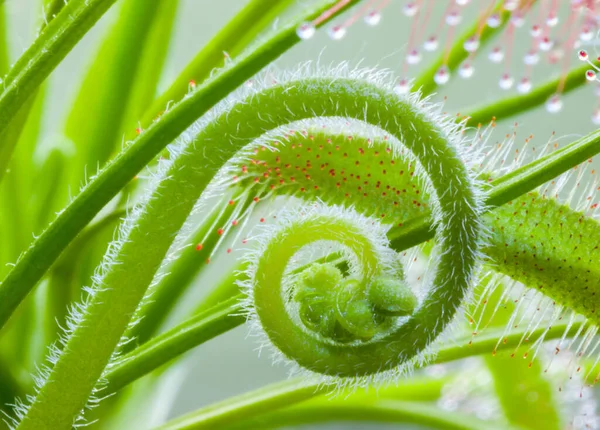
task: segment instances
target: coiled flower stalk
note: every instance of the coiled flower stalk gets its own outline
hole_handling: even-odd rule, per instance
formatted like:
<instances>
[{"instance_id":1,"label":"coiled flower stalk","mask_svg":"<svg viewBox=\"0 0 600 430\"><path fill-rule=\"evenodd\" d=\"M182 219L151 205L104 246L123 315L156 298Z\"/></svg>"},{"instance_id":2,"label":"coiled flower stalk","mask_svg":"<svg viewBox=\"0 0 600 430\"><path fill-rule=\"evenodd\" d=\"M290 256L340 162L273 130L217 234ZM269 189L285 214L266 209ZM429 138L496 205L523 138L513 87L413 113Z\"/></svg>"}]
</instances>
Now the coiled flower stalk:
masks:
<instances>
[{"instance_id":1,"label":"coiled flower stalk","mask_svg":"<svg viewBox=\"0 0 600 430\"><path fill-rule=\"evenodd\" d=\"M459 153L465 153L459 126L428 130L424 136L447 135L442 145L416 135L411 122L422 115L431 116L430 107L413 96L409 98L396 98L406 109L402 115L408 122L395 119L397 130L381 130L361 124L358 129L344 118L324 118L292 124L269 133L240 153L227 164L210 195L219 194L218 188L234 188L240 201L261 188L265 194L317 202L279 215L274 226L266 226L257 234L260 244L247 258L248 276L242 283L249 298L245 306L254 324L286 358L303 368L338 383L367 383L378 379L387 380L407 370L450 323L466 297L478 256L480 203L476 184ZM435 270L430 270L429 283L418 291L406 283L400 256L390 246L386 234L390 227L431 211L435 213L436 243L439 249L434 252ZM324 247L339 257L338 264L317 262L300 265ZM429 178L428 172L456 172L456 178L443 185ZM450 166L438 155L449 151L454 152ZM227 225L237 225L241 214L237 214ZM412 144L424 145L413 149Z\"/></svg>"},{"instance_id":2,"label":"coiled flower stalk","mask_svg":"<svg viewBox=\"0 0 600 430\"><path fill-rule=\"evenodd\" d=\"M387 187L407 196L392 199L364 192L343 198L336 187L319 186L306 196L328 201L328 196L353 209L362 216L346 217L346 228L324 228L333 223L335 210L299 222L313 232L305 235L311 241L321 235L339 242L354 254L361 267L351 267L351 276L341 280L336 268L311 266L301 276L303 284L293 295L299 305L298 319L289 315L277 271L284 272L289 259L304 242L293 243L304 235L279 233L266 254L277 259L266 266L259 260L253 274L262 276L275 268L275 278L261 278L265 283L253 289L253 303L265 331L284 354L304 368L323 375L346 378L372 378L379 373L399 369L419 358L452 320L466 298L476 268L479 252L481 204L476 183L465 161L466 147L462 147L462 126L439 113L439 108L412 96L397 96L387 75L368 71L350 71L343 66L327 73L308 74L306 70L269 84L255 82L214 109L208 117L200 120L172 150L173 160L163 163L147 198L130 214L106 256L86 302L71 319L63 350L52 358L53 367L30 407L22 409L22 428L67 428L83 407L110 365L129 325L145 295L151 301L155 287L148 289L160 267L178 256L189 233L185 221L203 203L201 197L213 179L242 149L268 132L305 119L341 118L379 129L383 135L376 146L372 140L370 158L381 152L390 155L390 166L397 161L402 172L375 171L375 166L353 161L353 167L366 170L353 176L372 177L370 184ZM364 218L380 214L376 209L387 207L388 220L404 221L401 210L410 194L432 196L430 201L416 199L410 206L423 202L434 215L437 250L431 284L416 303L397 265L378 260L380 253L363 229ZM324 269L326 283L337 278L332 290L342 299L340 316L331 329L326 318L314 321L310 315L315 296L331 301L319 279ZM331 167L352 173L343 156L332 152ZM316 144L328 145L326 133L315 137ZM419 189L412 177L423 179L424 187ZM216 233L225 237L229 229L221 228ZM282 186L281 194L290 194L287 188ZM260 201L258 191L252 202ZM334 231L345 232L336 238ZM268 186L270 193L278 188ZM71 393L66 399L61 393Z\"/></svg>"}]
</instances>

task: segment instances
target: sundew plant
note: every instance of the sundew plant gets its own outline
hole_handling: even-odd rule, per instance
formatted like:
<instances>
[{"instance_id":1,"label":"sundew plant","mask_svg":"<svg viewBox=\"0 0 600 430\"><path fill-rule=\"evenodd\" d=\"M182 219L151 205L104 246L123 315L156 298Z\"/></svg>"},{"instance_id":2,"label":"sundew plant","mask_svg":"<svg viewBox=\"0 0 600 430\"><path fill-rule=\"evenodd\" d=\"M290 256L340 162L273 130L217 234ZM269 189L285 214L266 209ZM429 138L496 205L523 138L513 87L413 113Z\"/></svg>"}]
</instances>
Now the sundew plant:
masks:
<instances>
[{"instance_id":1,"label":"sundew plant","mask_svg":"<svg viewBox=\"0 0 600 430\"><path fill-rule=\"evenodd\" d=\"M600 0L229 0L228 20L182 67L173 60L186 12L198 11L191 32L210 26L210 11L221 6L205 0L0 0L0 392L1 428L22 430L99 429L228 429L364 427L551 430L600 428L596 385L600 378L600 181L593 158L600 150L600 49ZM17 8L37 23L35 35L18 26ZM243 374L247 384L233 393L231 380ZM85 67L69 69L82 51L86 53ZM222 346L242 342L249 354Z\"/></svg>"}]
</instances>

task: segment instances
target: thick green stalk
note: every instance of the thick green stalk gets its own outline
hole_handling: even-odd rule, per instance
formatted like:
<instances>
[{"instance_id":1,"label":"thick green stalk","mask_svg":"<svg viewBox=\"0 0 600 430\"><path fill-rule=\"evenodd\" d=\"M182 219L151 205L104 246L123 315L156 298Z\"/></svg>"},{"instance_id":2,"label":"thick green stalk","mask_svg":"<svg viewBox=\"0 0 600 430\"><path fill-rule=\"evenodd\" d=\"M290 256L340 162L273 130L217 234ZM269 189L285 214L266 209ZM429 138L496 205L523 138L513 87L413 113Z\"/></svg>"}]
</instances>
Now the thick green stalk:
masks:
<instances>
[{"instance_id":1,"label":"thick green stalk","mask_svg":"<svg viewBox=\"0 0 600 430\"><path fill-rule=\"evenodd\" d=\"M596 131L556 151L490 182L491 187L486 191L485 203L488 208L498 207L542 185L552 179L567 171L574 166L584 162L600 152L600 131ZM390 231L389 236L395 249L400 250L405 250L422 242L431 239L434 233L431 227L431 221L428 216L413 218L399 227L395 227Z\"/></svg>"},{"instance_id":2,"label":"thick green stalk","mask_svg":"<svg viewBox=\"0 0 600 430\"><path fill-rule=\"evenodd\" d=\"M0 132L0 183L8 169L13 176L18 176L19 183L27 180L21 172L22 166L9 162L12 157L15 146L20 142L28 143L27 147L21 153L26 154L27 162L33 153L33 149L37 141L42 115L42 108L45 97L45 90L41 87L33 91L32 95L25 101L16 114L12 122L4 132ZM48 23L52 21L65 5L64 0L55 0L50 5L41 27L40 32L44 30ZM8 68L7 64L0 71L0 76L4 76ZM23 248L19 247L19 253ZM4 51L1 55L6 55ZM9 77L4 77L5 81ZM22 140L21 135L25 135ZM27 246L23 242L22 246ZM33 114L33 118L29 117Z\"/></svg>"},{"instance_id":3,"label":"thick green stalk","mask_svg":"<svg viewBox=\"0 0 600 430\"><path fill-rule=\"evenodd\" d=\"M301 379L295 379L273 384L254 391L242 394L207 407L176 419L160 427L161 430L180 428L217 428L272 411L286 406L304 401L331 390L331 387L314 381L308 381Z\"/></svg>"},{"instance_id":4,"label":"thick green stalk","mask_svg":"<svg viewBox=\"0 0 600 430\"><path fill-rule=\"evenodd\" d=\"M316 381L307 381L300 378L279 383L248 393L221 402L191 413L167 423L162 429L189 428L206 428L223 427L234 424L243 419L249 419L283 408L292 404L301 402L331 391L334 387L325 385ZM489 331L485 336L478 336L473 339L469 338L457 341L455 346L442 348L431 364L444 363L476 355L513 349L525 333L522 329L508 335L505 342L500 343L495 350L499 338L503 336L503 330ZM547 332L545 338L547 340L561 338L568 326L565 322L554 327ZM546 328L534 330L529 338L533 344L544 332ZM572 336L579 330L581 323L574 323L567 333Z\"/></svg>"},{"instance_id":5,"label":"thick green stalk","mask_svg":"<svg viewBox=\"0 0 600 430\"><path fill-rule=\"evenodd\" d=\"M156 97L158 86L171 45L173 32L178 14L179 6L179 0L162 1L160 4L143 49L138 69L122 123L123 126L121 132L125 134L142 126L138 122Z\"/></svg>"},{"instance_id":6,"label":"thick green stalk","mask_svg":"<svg viewBox=\"0 0 600 430\"><path fill-rule=\"evenodd\" d=\"M244 323L246 318L241 315L241 306L242 296L237 295L217 305L210 309L191 318L140 346L130 353L125 355L111 366L105 377L108 382L106 389L107 394L115 392L132 382L138 377L149 373L189 350Z\"/></svg>"},{"instance_id":7,"label":"thick green stalk","mask_svg":"<svg viewBox=\"0 0 600 430\"><path fill-rule=\"evenodd\" d=\"M511 358L512 353L508 351L501 351L493 355L484 355L485 362L494 382L495 392L506 417L510 423L531 430L559 430L561 426L560 414L556 403L554 385L544 374L544 362L537 360L528 360ZM496 306L500 306L505 289L505 285L500 284L494 288L493 293L486 297L486 304L469 313L474 321L483 321L486 327L501 329L508 324L516 306L510 299L501 304L501 312L495 312ZM497 281L493 277L482 280L475 290L475 295L481 295L490 284Z\"/></svg>"},{"instance_id":8,"label":"thick green stalk","mask_svg":"<svg viewBox=\"0 0 600 430\"><path fill-rule=\"evenodd\" d=\"M132 351L114 364L106 374L108 385L105 395L118 390L210 339L217 330L223 333L245 322L236 315L243 311L242 295L237 295L195 317L190 318ZM514 330L506 336L503 329L492 329L473 338L467 337L457 340L455 346L442 347L433 361L424 365L445 363L477 355L498 353L515 349L521 338L527 333L530 345L543 336L544 340L560 339L569 327L566 322L554 326L546 333L546 327L539 328L530 333L523 329ZM573 336L584 323L576 321L568 331L568 335ZM498 344L498 340L504 336L507 340Z\"/></svg>"},{"instance_id":9,"label":"thick green stalk","mask_svg":"<svg viewBox=\"0 0 600 430\"><path fill-rule=\"evenodd\" d=\"M447 244L438 264L440 280L453 279L449 292L436 280L440 288L432 290L424 303L398 331L393 332L397 345L397 361L409 360L430 342L450 320L460 305L474 262L475 243L477 239L476 204L466 168L455 151L456 136L441 128L441 124L423 113L414 103L399 98L386 87L381 87L366 80L342 78L336 76L283 82L259 91L235 104L206 124L163 174L154 192L132 218L111 255L103 264L105 269L85 310L65 344L63 352L20 425L20 429L66 428L83 407L111 357L163 259L202 192L219 169L241 148L263 134L266 130L306 118L341 115L367 121L375 126L386 127L397 137L406 136L405 144L422 162L440 196L441 216L447 228L441 230ZM387 356L390 350L376 341L375 352ZM216 138L222 139L217 152L208 150ZM426 157L430 144L435 146L438 157ZM364 374L381 369L364 362ZM254 120L258 109L269 116L259 121ZM339 353L348 354L349 362L360 359L342 348ZM464 264L461 271L453 270L458 258ZM416 130L425 130L428 145ZM237 124L235 134L231 135L230 123ZM305 106L320 106L317 113ZM451 183L453 192L442 194ZM193 95L182 103L190 103L196 99ZM372 107L365 116L364 104ZM463 220L472 228L463 230ZM391 125L393 117L402 119ZM325 353L337 354L337 348ZM142 136L151 134L152 127Z\"/></svg>"},{"instance_id":10,"label":"thick green stalk","mask_svg":"<svg viewBox=\"0 0 600 430\"><path fill-rule=\"evenodd\" d=\"M0 95L0 173L5 171L12 154L17 139L7 139L6 132L23 108L33 96L36 90L46 78L78 42L116 0L71 0L40 34L31 47L21 56L8 73L4 80L4 90Z\"/></svg>"},{"instance_id":11,"label":"thick green stalk","mask_svg":"<svg viewBox=\"0 0 600 430\"><path fill-rule=\"evenodd\" d=\"M521 428L505 424L481 420L466 414L441 410L438 406L426 403L420 403L413 401L383 400L372 400L367 402L359 400L346 399L344 400L332 400L324 402L316 402L310 401L299 405L269 413L254 419L224 427L215 427L195 424L175 423L158 428L165 430L193 430L223 428L231 429L258 428L267 429L310 424L317 424L331 422L342 422L393 423L397 425L416 425L420 427L433 428L443 430L516 430Z\"/></svg>"},{"instance_id":12,"label":"thick green stalk","mask_svg":"<svg viewBox=\"0 0 600 430\"><path fill-rule=\"evenodd\" d=\"M129 330L127 336L136 340L127 344L124 351L128 351L137 345L142 344L155 335L194 278L208 263L210 256L221 237L216 230L220 228L227 228L229 219L234 211L239 210L240 206L245 209L254 202L249 195L230 196L236 201L236 205L227 205L223 211L215 213L205 219L189 241L192 245L183 250L181 254L167 270L168 274L154 287L149 291L150 300L143 302L135 314L141 321ZM201 249L197 249L200 244Z\"/></svg>"},{"instance_id":13,"label":"thick green stalk","mask_svg":"<svg viewBox=\"0 0 600 430\"><path fill-rule=\"evenodd\" d=\"M81 159L78 164L95 170L96 166L103 166L112 153L115 146L121 143L121 131L129 99L135 85L136 77L144 75L148 72L140 69L144 51L148 46L150 31L157 19L162 0L126 0L121 7L118 20L105 38L84 80L67 119L65 133L75 144ZM148 71L151 75L161 71ZM76 183L81 179L77 174Z\"/></svg>"},{"instance_id":14,"label":"thick green stalk","mask_svg":"<svg viewBox=\"0 0 600 430\"><path fill-rule=\"evenodd\" d=\"M146 127L166 107L169 102L181 100L189 91L190 84L199 85L205 81L215 69L222 67L225 63L227 57L235 59L275 18L282 11L289 7L292 0L267 1L263 0L250 0L245 5L214 37L191 61L184 69L165 92L153 101L140 120L142 127Z\"/></svg>"},{"instance_id":15,"label":"thick green stalk","mask_svg":"<svg viewBox=\"0 0 600 430\"><path fill-rule=\"evenodd\" d=\"M326 393L335 388L334 386L326 386L316 381L308 381L298 378L269 386L210 406L176 419L160 429L199 428L209 428L220 427L234 424L243 419L249 419L317 396ZM486 353L490 355L513 349L518 345L522 337L527 331L519 328L508 335L504 336L504 330L491 330L484 335L479 335L473 338L469 337L453 342L454 346L442 348L430 364L445 363L467 357ZM574 335L580 328L582 323L577 322L569 327L568 323L557 324L546 332L546 328L539 328L530 333L528 337L531 344L535 343L541 335L545 340L558 339L568 330L567 335ZM498 339L504 337L506 341L498 343Z\"/></svg>"},{"instance_id":16,"label":"thick green stalk","mask_svg":"<svg viewBox=\"0 0 600 430\"><path fill-rule=\"evenodd\" d=\"M170 142L198 118L257 72L301 40L296 33L297 26L302 22L312 19L331 6L334 1L330 0L317 10L308 12L290 25L278 32L232 66L200 86L196 92L163 115L160 121L153 124L132 143L127 150L117 157L93 180L84 189L58 217L36 240L24 254L4 280L0 286L0 329L4 325L19 304L27 295L65 248L76 236L113 197ZM360 0L352 0L346 7L352 6ZM74 1L68 4L73 5L78 2ZM3 102L0 97L0 109ZM96 4L99 0L90 3Z\"/></svg>"}]
</instances>

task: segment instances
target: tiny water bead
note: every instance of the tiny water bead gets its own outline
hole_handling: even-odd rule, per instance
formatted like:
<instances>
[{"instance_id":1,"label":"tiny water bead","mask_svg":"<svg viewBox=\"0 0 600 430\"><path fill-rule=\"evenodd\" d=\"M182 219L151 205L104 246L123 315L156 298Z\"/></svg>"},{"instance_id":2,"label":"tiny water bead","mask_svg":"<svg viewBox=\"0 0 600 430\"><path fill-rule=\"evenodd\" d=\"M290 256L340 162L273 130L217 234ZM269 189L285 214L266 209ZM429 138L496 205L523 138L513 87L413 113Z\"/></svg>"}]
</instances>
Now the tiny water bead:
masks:
<instances>
[{"instance_id":1,"label":"tiny water bead","mask_svg":"<svg viewBox=\"0 0 600 430\"><path fill-rule=\"evenodd\" d=\"M557 95L563 92L569 71L573 65L573 56L569 54L583 45L592 43L600 27L600 0L572 1L568 6L555 0L501 0L497 2L475 2L460 0L421 0L417 1L391 0L372 0L344 21L335 24L326 31L333 40L341 40L360 17L367 25L374 26L381 21L384 11L390 5L402 4L402 14L409 19L410 33L404 48L402 76L411 77L409 68L429 59L427 53L442 49L441 68L429 78L433 84L440 85L448 84L455 71L460 78L471 78L475 56L479 55L489 40L494 40L496 46L484 49L490 62L504 66L492 81L499 82L500 89L517 91L522 94L530 92L541 79L547 79L547 69L554 68L560 77L556 90ZM319 23L318 19L311 23L306 23L299 27L298 33L301 38L310 38L314 33L315 24ZM514 85L513 79L506 79L505 75L522 75L523 83ZM456 42L460 43L464 52L457 62ZM336 10L349 0L341 0L331 8ZM464 22L469 21L470 30L462 32ZM482 73L480 78L485 79L494 74ZM475 20L465 20L465 16L475 16ZM487 32L498 33L492 37L487 37ZM432 87L422 87L427 92L432 91ZM438 3L443 3L445 7L436 7Z\"/></svg>"},{"instance_id":2,"label":"tiny water bead","mask_svg":"<svg viewBox=\"0 0 600 430\"><path fill-rule=\"evenodd\" d=\"M449 67L443 66L435 73L434 78L435 82L439 85L443 85L449 82L450 78L450 72L448 68Z\"/></svg>"},{"instance_id":3,"label":"tiny water bead","mask_svg":"<svg viewBox=\"0 0 600 430\"><path fill-rule=\"evenodd\" d=\"M403 8L403 13L408 17L414 17L417 13L419 11L419 7L417 3L412 1L407 3L406 3L404 7Z\"/></svg>"},{"instance_id":4,"label":"tiny water bead","mask_svg":"<svg viewBox=\"0 0 600 430\"><path fill-rule=\"evenodd\" d=\"M368 25L374 26L380 23L382 15L381 14L378 10L371 10L365 15L364 20Z\"/></svg>"},{"instance_id":5,"label":"tiny water bead","mask_svg":"<svg viewBox=\"0 0 600 430\"><path fill-rule=\"evenodd\" d=\"M506 90L511 89L514 83L514 80L510 75L506 74L504 74L501 78L499 82L500 89Z\"/></svg>"},{"instance_id":6,"label":"tiny water bead","mask_svg":"<svg viewBox=\"0 0 600 430\"><path fill-rule=\"evenodd\" d=\"M588 70L585 73L586 79L589 81L596 81L600 82L600 80L597 76L600 71L600 67L596 63L592 62L586 50L580 50L578 53L579 60L588 64L593 68ZM600 61L600 57L596 61Z\"/></svg>"},{"instance_id":7,"label":"tiny water bead","mask_svg":"<svg viewBox=\"0 0 600 430\"><path fill-rule=\"evenodd\" d=\"M532 88L532 84L530 79L526 77L521 79L517 85L517 90L521 93L526 93L530 92Z\"/></svg>"},{"instance_id":8,"label":"tiny water bead","mask_svg":"<svg viewBox=\"0 0 600 430\"><path fill-rule=\"evenodd\" d=\"M474 52L478 49L480 45L480 41L479 40L476 36L471 37L465 41L464 45L464 49L468 52Z\"/></svg>"},{"instance_id":9,"label":"tiny water bead","mask_svg":"<svg viewBox=\"0 0 600 430\"><path fill-rule=\"evenodd\" d=\"M340 40L345 36L347 31L345 27L341 26L334 26L329 28L328 33L332 40Z\"/></svg>"},{"instance_id":10,"label":"tiny water bead","mask_svg":"<svg viewBox=\"0 0 600 430\"><path fill-rule=\"evenodd\" d=\"M423 44L423 48L427 51L432 52L438 49L439 45L439 42L436 36L431 36L426 40L425 40Z\"/></svg>"},{"instance_id":11,"label":"tiny water bead","mask_svg":"<svg viewBox=\"0 0 600 430\"><path fill-rule=\"evenodd\" d=\"M406 59L407 63L412 65L417 64L421 61L421 57L420 53L416 50L412 50L407 56Z\"/></svg>"},{"instance_id":12,"label":"tiny water bead","mask_svg":"<svg viewBox=\"0 0 600 430\"><path fill-rule=\"evenodd\" d=\"M316 31L316 27L311 23L306 22L302 24L297 28L297 34L300 39L307 40L311 38L315 35Z\"/></svg>"},{"instance_id":13,"label":"tiny water bead","mask_svg":"<svg viewBox=\"0 0 600 430\"><path fill-rule=\"evenodd\" d=\"M503 61L504 57L504 52L501 47L494 47L490 52L488 56L489 59L494 63L500 63Z\"/></svg>"},{"instance_id":14,"label":"tiny water bead","mask_svg":"<svg viewBox=\"0 0 600 430\"><path fill-rule=\"evenodd\" d=\"M474 68L471 64L467 63L465 63L460 67L459 72L460 76L466 79L467 79L473 76L474 72Z\"/></svg>"},{"instance_id":15,"label":"tiny water bead","mask_svg":"<svg viewBox=\"0 0 600 430\"><path fill-rule=\"evenodd\" d=\"M559 94L555 94L548 99L546 103L546 108L549 113L557 113L561 111L563 106L563 103L561 98Z\"/></svg>"},{"instance_id":16,"label":"tiny water bead","mask_svg":"<svg viewBox=\"0 0 600 430\"><path fill-rule=\"evenodd\" d=\"M409 93L410 89L410 83L407 79L402 79L397 82L397 83L394 88L394 90L397 94L402 95Z\"/></svg>"}]
</instances>

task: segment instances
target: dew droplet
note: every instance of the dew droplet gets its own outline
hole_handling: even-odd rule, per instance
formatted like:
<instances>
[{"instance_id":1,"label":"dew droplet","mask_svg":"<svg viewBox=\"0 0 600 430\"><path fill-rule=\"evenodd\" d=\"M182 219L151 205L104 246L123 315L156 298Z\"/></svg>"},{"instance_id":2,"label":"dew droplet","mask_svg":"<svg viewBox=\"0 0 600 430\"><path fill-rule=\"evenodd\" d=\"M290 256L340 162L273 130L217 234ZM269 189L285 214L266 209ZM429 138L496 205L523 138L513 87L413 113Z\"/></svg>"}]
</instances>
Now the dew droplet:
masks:
<instances>
[{"instance_id":1,"label":"dew droplet","mask_svg":"<svg viewBox=\"0 0 600 430\"><path fill-rule=\"evenodd\" d=\"M549 98L546 103L546 110L550 113L557 113L561 111L563 106L563 102L558 94L555 94Z\"/></svg>"},{"instance_id":2,"label":"dew droplet","mask_svg":"<svg viewBox=\"0 0 600 430\"><path fill-rule=\"evenodd\" d=\"M503 74L499 82L499 85L501 89L507 90L511 88L513 88L512 87L514 83L514 79L508 74Z\"/></svg>"},{"instance_id":3,"label":"dew droplet","mask_svg":"<svg viewBox=\"0 0 600 430\"><path fill-rule=\"evenodd\" d=\"M594 33L591 28L587 27L584 27L581 32L579 36L580 40L585 42L590 41L593 39L594 35Z\"/></svg>"},{"instance_id":4,"label":"dew droplet","mask_svg":"<svg viewBox=\"0 0 600 430\"><path fill-rule=\"evenodd\" d=\"M511 16L511 23L516 27L522 27L525 23L525 19L523 15L519 13L516 13Z\"/></svg>"},{"instance_id":5,"label":"dew droplet","mask_svg":"<svg viewBox=\"0 0 600 430\"><path fill-rule=\"evenodd\" d=\"M537 38L541 36L542 34L542 27L536 24L532 26L531 31L531 35L535 38Z\"/></svg>"},{"instance_id":6,"label":"dew droplet","mask_svg":"<svg viewBox=\"0 0 600 430\"><path fill-rule=\"evenodd\" d=\"M547 52L551 50L554 44L554 43L550 38L546 37L545 37L540 40L539 45L540 50Z\"/></svg>"},{"instance_id":7,"label":"dew droplet","mask_svg":"<svg viewBox=\"0 0 600 430\"><path fill-rule=\"evenodd\" d=\"M456 26L460 23L462 18L460 14L456 11L452 11L446 15L445 20L448 26Z\"/></svg>"},{"instance_id":8,"label":"dew droplet","mask_svg":"<svg viewBox=\"0 0 600 430\"><path fill-rule=\"evenodd\" d=\"M460 67L459 71L459 75L463 78L467 79L473 76L474 72L474 68L471 64L467 63L465 63Z\"/></svg>"},{"instance_id":9,"label":"dew droplet","mask_svg":"<svg viewBox=\"0 0 600 430\"><path fill-rule=\"evenodd\" d=\"M521 79L517 85L517 91L524 94L530 92L532 87L532 84L530 79L526 77L525 77Z\"/></svg>"},{"instance_id":10,"label":"dew droplet","mask_svg":"<svg viewBox=\"0 0 600 430\"><path fill-rule=\"evenodd\" d=\"M381 19L381 13L377 10L370 10L364 17L364 22L369 25L374 26L380 23Z\"/></svg>"},{"instance_id":11,"label":"dew droplet","mask_svg":"<svg viewBox=\"0 0 600 430\"><path fill-rule=\"evenodd\" d=\"M587 61L589 58L589 56L586 50L581 50L578 52L578 56L579 60L583 61Z\"/></svg>"},{"instance_id":12,"label":"dew droplet","mask_svg":"<svg viewBox=\"0 0 600 430\"><path fill-rule=\"evenodd\" d=\"M596 77L597 75L595 71L590 69L586 71L586 78L588 81L592 81L596 80Z\"/></svg>"},{"instance_id":13,"label":"dew droplet","mask_svg":"<svg viewBox=\"0 0 600 430\"><path fill-rule=\"evenodd\" d=\"M418 11L418 5L414 2L408 2L403 8L403 12L405 16L410 17L414 17Z\"/></svg>"},{"instance_id":14,"label":"dew droplet","mask_svg":"<svg viewBox=\"0 0 600 430\"><path fill-rule=\"evenodd\" d=\"M524 63L528 65L534 65L538 63L539 61L539 55L537 51L531 50L526 53L524 57Z\"/></svg>"},{"instance_id":15,"label":"dew droplet","mask_svg":"<svg viewBox=\"0 0 600 430\"><path fill-rule=\"evenodd\" d=\"M402 79L397 82L397 83L394 88L395 92L400 95L404 95L408 93L410 89L410 85L408 80L406 79Z\"/></svg>"},{"instance_id":16,"label":"dew droplet","mask_svg":"<svg viewBox=\"0 0 600 430\"><path fill-rule=\"evenodd\" d=\"M475 36L473 36L469 38L463 44L465 51L472 53L476 51L479 47L480 46L480 42L478 38Z\"/></svg>"},{"instance_id":17,"label":"dew droplet","mask_svg":"<svg viewBox=\"0 0 600 430\"><path fill-rule=\"evenodd\" d=\"M499 14L497 13L493 13L495 14L490 15L487 20L487 25L491 28L498 28L501 24L501 18Z\"/></svg>"},{"instance_id":18,"label":"dew droplet","mask_svg":"<svg viewBox=\"0 0 600 430\"><path fill-rule=\"evenodd\" d=\"M500 63L503 61L504 57L504 53L501 47L494 47L490 52L488 56L489 60L493 62L494 63Z\"/></svg>"},{"instance_id":19,"label":"dew droplet","mask_svg":"<svg viewBox=\"0 0 600 430\"><path fill-rule=\"evenodd\" d=\"M416 50L412 50L412 51L408 53L406 57L406 61L407 63L412 65L420 63L421 57L418 51Z\"/></svg>"},{"instance_id":20,"label":"dew droplet","mask_svg":"<svg viewBox=\"0 0 600 430\"><path fill-rule=\"evenodd\" d=\"M442 85L446 84L449 80L450 78L450 74L449 69L445 66L441 66L435 74L434 76L434 80L438 85Z\"/></svg>"},{"instance_id":21,"label":"dew droplet","mask_svg":"<svg viewBox=\"0 0 600 430\"><path fill-rule=\"evenodd\" d=\"M513 11L517 9L519 5L519 0L505 0L503 6L505 10L509 11Z\"/></svg>"},{"instance_id":22,"label":"dew droplet","mask_svg":"<svg viewBox=\"0 0 600 430\"><path fill-rule=\"evenodd\" d=\"M555 64L561 60L564 56L564 50L561 48L557 47L557 48L552 49L548 57L550 64Z\"/></svg>"},{"instance_id":23,"label":"dew droplet","mask_svg":"<svg viewBox=\"0 0 600 430\"><path fill-rule=\"evenodd\" d=\"M338 25L339 26L334 26L329 28L328 33L331 39L335 40L339 40L343 38L345 36L346 32L346 28L342 26Z\"/></svg>"},{"instance_id":24,"label":"dew droplet","mask_svg":"<svg viewBox=\"0 0 600 430\"><path fill-rule=\"evenodd\" d=\"M299 38L303 40L306 40L312 38L316 32L316 28L315 27L312 23L308 22L304 22L297 27L296 32Z\"/></svg>"},{"instance_id":25,"label":"dew droplet","mask_svg":"<svg viewBox=\"0 0 600 430\"><path fill-rule=\"evenodd\" d=\"M438 40L435 36L431 36L424 42L423 47L425 50L430 52L434 51L438 48L439 44Z\"/></svg>"},{"instance_id":26,"label":"dew droplet","mask_svg":"<svg viewBox=\"0 0 600 430\"><path fill-rule=\"evenodd\" d=\"M558 16L555 12L551 12L548 16L546 22L547 26L550 27L554 27L558 24L559 20Z\"/></svg>"}]
</instances>

